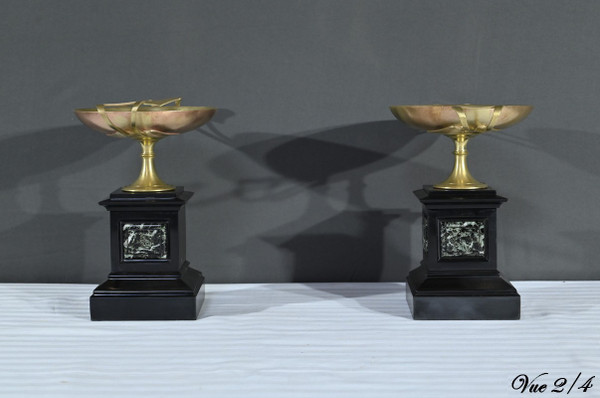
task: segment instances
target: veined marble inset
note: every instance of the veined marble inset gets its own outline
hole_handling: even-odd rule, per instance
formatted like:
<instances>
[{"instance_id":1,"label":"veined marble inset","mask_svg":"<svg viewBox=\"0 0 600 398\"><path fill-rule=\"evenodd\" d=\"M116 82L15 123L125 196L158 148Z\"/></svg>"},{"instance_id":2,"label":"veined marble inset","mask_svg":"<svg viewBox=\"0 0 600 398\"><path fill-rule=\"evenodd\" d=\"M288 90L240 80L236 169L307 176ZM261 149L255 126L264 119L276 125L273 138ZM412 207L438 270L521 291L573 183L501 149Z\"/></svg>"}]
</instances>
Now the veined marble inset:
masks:
<instances>
[{"instance_id":1,"label":"veined marble inset","mask_svg":"<svg viewBox=\"0 0 600 398\"><path fill-rule=\"evenodd\" d=\"M476 220L466 221L456 220L448 221L440 220L440 246L441 258L466 257L485 257L485 220Z\"/></svg>"},{"instance_id":2,"label":"veined marble inset","mask_svg":"<svg viewBox=\"0 0 600 398\"><path fill-rule=\"evenodd\" d=\"M128 261L154 259L163 260L168 258L167 239L167 222L140 222L138 223L122 223L122 230L123 261Z\"/></svg>"}]
</instances>

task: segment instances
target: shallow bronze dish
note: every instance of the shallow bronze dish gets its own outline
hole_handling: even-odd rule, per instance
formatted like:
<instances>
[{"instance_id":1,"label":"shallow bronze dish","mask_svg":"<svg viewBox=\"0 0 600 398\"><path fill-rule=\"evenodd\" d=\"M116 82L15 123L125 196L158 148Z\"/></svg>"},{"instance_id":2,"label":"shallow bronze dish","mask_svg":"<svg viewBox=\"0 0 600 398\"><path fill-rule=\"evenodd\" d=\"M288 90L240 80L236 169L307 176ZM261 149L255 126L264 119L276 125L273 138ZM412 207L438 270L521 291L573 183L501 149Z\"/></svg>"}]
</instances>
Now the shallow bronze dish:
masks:
<instances>
[{"instance_id":1,"label":"shallow bronze dish","mask_svg":"<svg viewBox=\"0 0 600 398\"><path fill-rule=\"evenodd\" d=\"M484 189L488 186L472 177L468 169L466 159L467 154L466 147L469 138L487 131L500 130L517 123L523 119L532 111L533 107L526 105L476 105L466 104L464 105L402 105L389 107L393 114L400 120L413 127L435 133L439 133L447 136L455 142L455 164L452 174L443 182L433 186L439 189Z\"/></svg>"},{"instance_id":2,"label":"shallow bronze dish","mask_svg":"<svg viewBox=\"0 0 600 398\"><path fill-rule=\"evenodd\" d=\"M125 135L111 127L97 109L85 108L75 110L76 115L86 126L111 136L128 137L137 139L137 135L159 138L169 135L185 133L201 126L210 120L216 111L216 108L183 106L185 107L163 107L138 109L135 113L137 132L131 127L132 111L128 108L112 108L104 112L112 124L127 132Z\"/></svg>"},{"instance_id":3,"label":"shallow bronze dish","mask_svg":"<svg viewBox=\"0 0 600 398\"><path fill-rule=\"evenodd\" d=\"M166 100L156 101L151 100L113 104L105 104L99 105L95 108L83 108L74 110L76 115L86 126L111 136L132 138L139 141L142 146L142 168L138 179L132 184L123 188L124 191L135 192L157 192L174 190L175 186L164 183L157 175L154 166L154 156L153 146L159 140L167 136L181 134L197 128L208 122L216 112L216 108L206 107L180 106L180 97ZM165 106L174 102L176 106Z\"/></svg>"}]
</instances>

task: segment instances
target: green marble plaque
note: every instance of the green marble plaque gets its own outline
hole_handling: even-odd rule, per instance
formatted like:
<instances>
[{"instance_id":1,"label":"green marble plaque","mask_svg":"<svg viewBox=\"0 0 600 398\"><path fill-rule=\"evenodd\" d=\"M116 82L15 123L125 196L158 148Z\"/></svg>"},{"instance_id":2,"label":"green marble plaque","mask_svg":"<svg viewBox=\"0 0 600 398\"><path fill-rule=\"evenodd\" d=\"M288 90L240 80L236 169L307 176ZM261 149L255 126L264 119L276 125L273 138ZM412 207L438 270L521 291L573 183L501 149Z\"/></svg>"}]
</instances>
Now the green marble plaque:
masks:
<instances>
[{"instance_id":1,"label":"green marble plaque","mask_svg":"<svg viewBox=\"0 0 600 398\"><path fill-rule=\"evenodd\" d=\"M168 258L167 239L167 222L150 222L146 223L142 222L137 223L131 222L122 224L122 252L124 261L147 260L151 259L162 260Z\"/></svg>"},{"instance_id":2,"label":"green marble plaque","mask_svg":"<svg viewBox=\"0 0 600 398\"><path fill-rule=\"evenodd\" d=\"M440 220L440 248L441 258L468 257L485 257L485 220Z\"/></svg>"}]
</instances>

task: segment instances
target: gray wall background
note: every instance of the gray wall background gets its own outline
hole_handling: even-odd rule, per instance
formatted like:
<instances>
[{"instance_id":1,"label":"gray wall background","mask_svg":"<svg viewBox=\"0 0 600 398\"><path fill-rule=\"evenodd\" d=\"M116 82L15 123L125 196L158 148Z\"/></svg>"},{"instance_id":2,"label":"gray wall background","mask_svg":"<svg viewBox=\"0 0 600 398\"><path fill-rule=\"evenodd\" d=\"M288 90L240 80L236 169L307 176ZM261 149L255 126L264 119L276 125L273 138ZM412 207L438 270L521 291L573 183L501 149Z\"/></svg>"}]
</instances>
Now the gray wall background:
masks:
<instances>
[{"instance_id":1,"label":"gray wall background","mask_svg":"<svg viewBox=\"0 0 600 398\"><path fill-rule=\"evenodd\" d=\"M188 206L188 259L212 282L359 281L400 281L421 259L420 205L411 191L445 178L452 166L452 143L446 138L410 130L394 119L387 107L393 104L461 103L531 104L536 107L528 119L505 131L483 135L470 142L470 166L475 177L490 184L510 200L499 211L499 265L509 279L599 279L600 269L596 261L600 238L600 180L598 115L600 106L600 1L397 1L79 1L17 1L4 4L1 15L0 176L0 282L101 282L109 271L108 213L96 203L115 189L131 182L139 171L139 146L133 141L110 138L81 126L71 109L108 102L181 96L186 105L209 105L221 108L213 122L199 130L159 142L157 165L163 179L196 192Z\"/></svg>"}]
</instances>

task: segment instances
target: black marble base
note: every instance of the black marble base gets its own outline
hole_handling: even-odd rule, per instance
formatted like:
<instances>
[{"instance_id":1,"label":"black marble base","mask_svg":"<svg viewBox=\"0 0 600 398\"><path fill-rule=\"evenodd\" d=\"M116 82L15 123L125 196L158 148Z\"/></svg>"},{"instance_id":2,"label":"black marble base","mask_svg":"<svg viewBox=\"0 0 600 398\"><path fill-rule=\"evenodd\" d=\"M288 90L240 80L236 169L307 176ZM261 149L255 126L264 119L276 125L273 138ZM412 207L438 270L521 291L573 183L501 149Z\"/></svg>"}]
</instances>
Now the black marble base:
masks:
<instances>
[{"instance_id":1,"label":"black marble base","mask_svg":"<svg viewBox=\"0 0 600 398\"><path fill-rule=\"evenodd\" d=\"M157 193L131 193L118 190L100 204L110 211L111 225L111 272L107 280L96 288L90 298L90 311L91 319L96 321L109 320L196 320L204 298L204 278L200 272L190 267L186 257L185 205L193 193L184 191L182 186L173 191Z\"/></svg>"},{"instance_id":2,"label":"black marble base","mask_svg":"<svg viewBox=\"0 0 600 398\"><path fill-rule=\"evenodd\" d=\"M422 266L410 272L407 278L407 286L406 293L408 305L415 320L518 320L520 316L520 297L513 285L500 275L456 276L426 276Z\"/></svg>"},{"instance_id":3,"label":"black marble base","mask_svg":"<svg viewBox=\"0 0 600 398\"><path fill-rule=\"evenodd\" d=\"M90 307L91 319L96 321L105 320L193 320L197 319L204 297L204 278L200 272L186 266L180 275L148 275L143 277L139 274L137 279L114 276L96 288L90 298Z\"/></svg>"},{"instance_id":4,"label":"black marble base","mask_svg":"<svg viewBox=\"0 0 600 398\"><path fill-rule=\"evenodd\" d=\"M441 190L428 186L414 193L423 205L423 259L420 266L409 273L407 280L407 300L414 319L431 320L515 320L520 318L520 297L515 288L501 276L497 269L496 218L497 209L508 199L497 195L494 189L472 190Z\"/></svg>"}]
</instances>

